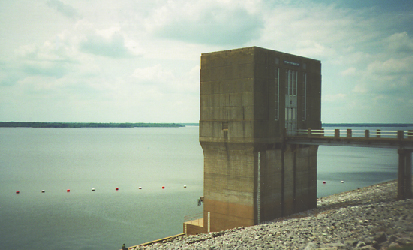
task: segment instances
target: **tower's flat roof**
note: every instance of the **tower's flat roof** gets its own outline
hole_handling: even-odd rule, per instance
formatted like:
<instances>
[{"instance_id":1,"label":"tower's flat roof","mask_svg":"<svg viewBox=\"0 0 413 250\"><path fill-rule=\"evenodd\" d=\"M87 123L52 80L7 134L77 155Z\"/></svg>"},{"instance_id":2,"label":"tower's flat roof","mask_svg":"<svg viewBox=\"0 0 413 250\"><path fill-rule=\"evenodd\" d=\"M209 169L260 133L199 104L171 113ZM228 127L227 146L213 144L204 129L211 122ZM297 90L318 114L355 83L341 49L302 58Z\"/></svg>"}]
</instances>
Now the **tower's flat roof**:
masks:
<instances>
[{"instance_id":1,"label":"tower's flat roof","mask_svg":"<svg viewBox=\"0 0 413 250\"><path fill-rule=\"evenodd\" d=\"M205 56L219 54L228 54L236 52L240 52L242 51L246 52L250 51L250 53L253 53L255 50L270 51L274 52L278 54L282 54L286 56L288 56L300 58L307 60L312 60L320 62L320 60L315 59L302 56L296 55L289 53L279 51L265 48L261 47L254 46L250 47L245 47L228 50L215 51L213 52L201 53L201 56Z\"/></svg>"}]
</instances>

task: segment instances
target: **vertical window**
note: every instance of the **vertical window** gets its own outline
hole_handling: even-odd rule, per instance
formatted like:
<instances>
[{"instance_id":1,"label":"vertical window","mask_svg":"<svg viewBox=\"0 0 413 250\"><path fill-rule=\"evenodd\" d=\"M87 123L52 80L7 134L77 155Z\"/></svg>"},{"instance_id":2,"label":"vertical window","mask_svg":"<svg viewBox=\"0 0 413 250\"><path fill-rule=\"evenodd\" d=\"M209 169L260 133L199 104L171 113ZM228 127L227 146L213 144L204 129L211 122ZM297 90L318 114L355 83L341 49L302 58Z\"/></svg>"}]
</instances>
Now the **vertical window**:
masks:
<instances>
[{"instance_id":1,"label":"vertical window","mask_svg":"<svg viewBox=\"0 0 413 250\"><path fill-rule=\"evenodd\" d=\"M296 96L297 94L297 78L298 72L296 71L290 70L286 70L286 91L287 89L286 93L287 95L291 95Z\"/></svg>"},{"instance_id":2,"label":"vertical window","mask_svg":"<svg viewBox=\"0 0 413 250\"><path fill-rule=\"evenodd\" d=\"M275 71L275 120L278 120L279 118L279 68L276 68Z\"/></svg>"},{"instance_id":3,"label":"vertical window","mask_svg":"<svg viewBox=\"0 0 413 250\"><path fill-rule=\"evenodd\" d=\"M289 81L290 75L289 70L284 71L286 72L285 79L285 94L287 95L291 95L289 94L290 86L290 79Z\"/></svg>"},{"instance_id":4,"label":"vertical window","mask_svg":"<svg viewBox=\"0 0 413 250\"><path fill-rule=\"evenodd\" d=\"M302 120L305 121L306 119L306 98L307 92L306 94L307 88L307 74L305 73L303 73L303 87L302 104Z\"/></svg>"}]
</instances>

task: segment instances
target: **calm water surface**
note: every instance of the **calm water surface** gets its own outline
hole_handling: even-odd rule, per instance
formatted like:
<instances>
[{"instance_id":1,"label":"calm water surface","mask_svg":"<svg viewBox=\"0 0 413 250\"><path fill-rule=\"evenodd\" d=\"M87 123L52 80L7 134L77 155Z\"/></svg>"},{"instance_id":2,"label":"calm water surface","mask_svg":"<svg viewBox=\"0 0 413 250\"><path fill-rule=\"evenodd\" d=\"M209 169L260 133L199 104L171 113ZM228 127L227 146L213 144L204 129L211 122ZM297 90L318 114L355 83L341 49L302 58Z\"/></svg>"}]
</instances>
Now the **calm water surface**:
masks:
<instances>
[{"instance_id":1,"label":"calm water surface","mask_svg":"<svg viewBox=\"0 0 413 250\"><path fill-rule=\"evenodd\" d=\"M181 233L184 216L202 212L202 207L197 206L197 200L202 194L203 166L203 156L198 137L198 127L186 127L184 128L84 129L42 129L20 128L0 128L0 249L119 249L123 243L129 246L176 234ZM321 146L318 152L318 196L324 196L397 178L397 151L393 149L381 149L354 147L329 147ZM71 189L70 194L65 191ZM14 192L21 191L19 195Z\"/></svg>"}]
</instances>

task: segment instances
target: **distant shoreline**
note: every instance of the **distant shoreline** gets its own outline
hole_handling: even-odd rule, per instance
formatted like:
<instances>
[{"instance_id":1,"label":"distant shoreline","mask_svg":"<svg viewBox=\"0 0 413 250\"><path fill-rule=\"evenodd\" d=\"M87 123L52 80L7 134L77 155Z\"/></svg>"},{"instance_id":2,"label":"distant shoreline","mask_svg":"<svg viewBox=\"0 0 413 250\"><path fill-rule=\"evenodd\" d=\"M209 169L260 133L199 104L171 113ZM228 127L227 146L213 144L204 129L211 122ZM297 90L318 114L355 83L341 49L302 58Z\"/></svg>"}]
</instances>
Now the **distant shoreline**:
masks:
<instances>
[{"instance_id":1,"label":"distant shoreline","mask_svg":"<svg viewBox=\"0 0 413 250\"><path fill-rule=\"evenodd\" d=\"M185 125L176 123L95 123L89 122L91 123L79 122L0 122L0 127L7 128L147 128L152 127L157 128L155 127L174 128L185 127Z\"/></svg>"},{"instance_id":2,"label":"distant shoreline","mask_svg":"<svg viewBox=\"0 0 413 250\"><path fill-rule=\"evenodd\" d=\"M173 128L189 126L199 126L199 123L137 123L108 123L86 122L0 122L0 127L19 128L19 127L24 128L133 128L156 127ZM322 123L322 127L413 127L413 123Z\"/></svg>"}]
</instances>

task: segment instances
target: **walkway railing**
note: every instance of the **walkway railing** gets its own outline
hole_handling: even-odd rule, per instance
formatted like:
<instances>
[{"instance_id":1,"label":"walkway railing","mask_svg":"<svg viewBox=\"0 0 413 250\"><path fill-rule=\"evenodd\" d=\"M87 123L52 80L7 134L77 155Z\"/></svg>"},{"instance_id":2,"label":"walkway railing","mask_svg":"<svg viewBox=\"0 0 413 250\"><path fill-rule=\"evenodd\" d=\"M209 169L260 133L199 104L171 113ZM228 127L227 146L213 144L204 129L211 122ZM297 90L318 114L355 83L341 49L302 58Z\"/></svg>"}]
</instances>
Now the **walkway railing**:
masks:
<instances>
[{"instance_id":1,"label":"walkway railing","mask_svg":"<svg viewBox=\"0 0 413 250\"><path fill-rule=\"evenodd\" d=\"M411 155L413 151L413 130L403 131L383 131L379 129L373 130L366 130L338 129L328 130L321 128L323 129L301 129L297 131L295 135L290 135L285 129L284 133L285 143L295 145L299 144L308 145L345 146L356 146L377 147L398 149L398 199L401 200L413 197L411 184L412 176L411 169L412 159Z\"/></svg>"},{"instance_id":2,"label":"walkway railing","mask_svg":"<svg viewBox=\"0 0 413 250\"><path fill-rule=\"evenodd\" d=\"M404 130L394 131L384 131L379 129L375 130L364 130L342 129L333 129L327 130L323 128L321 129L312 129L303 129L297 130L296 136L301 136L317 138L322 137L346 138L391 138L400 140L407 139L413 139L413 130L403 131ZM293 135L288 137L294 137Z\"/></svg>"},{"instance_id":3,"label":"walkway railing","mask_svg":"<svg viewBox=\"0 0 413 250\"><path fill-rule=\"evenodd\" d=\"M285 138L287 144L297 144L318 145L343 146L341 145L356 146L380 147L389 148L408 149L413 150L413 130L403 131L402 130L396 131L392 130L388 131L378 129L374 130L364 130L342 129L321 129L301 129L296 131L295 135L288 134L285 130Z\"/></svg>"}]
</instances>

